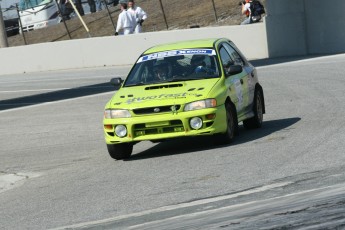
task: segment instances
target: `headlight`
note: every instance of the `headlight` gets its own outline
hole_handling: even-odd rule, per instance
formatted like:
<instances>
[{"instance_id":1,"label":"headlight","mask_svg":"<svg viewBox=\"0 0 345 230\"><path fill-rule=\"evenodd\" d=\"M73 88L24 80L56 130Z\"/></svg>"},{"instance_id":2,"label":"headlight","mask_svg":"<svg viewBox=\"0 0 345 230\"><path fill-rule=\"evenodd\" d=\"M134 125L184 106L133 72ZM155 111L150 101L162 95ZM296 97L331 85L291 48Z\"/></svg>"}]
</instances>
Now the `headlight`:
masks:
<instances>
[{"instance_id":1,"label":"headlight","mask_svg":"<svg viewBox=\"0 0 345 230\"><path fill-rule=\"evenodd\" d=\"M217 104L216 99L206 99L204 100L196 101L185 105L184 111L189 111L201 109L216 107Z\"/></svg>"},{"instance_id":2,"label":"headlight","mask_svg":"<svg viewBox=\"0 0 345 230\"><path fill-rule=\"evenodd\" d=\"M118 109L106 109L104 112L104 118L108 119L115 118L126 118L131 117L131 115L129 111L128 110Z\"/></svg>"}]
</instances>

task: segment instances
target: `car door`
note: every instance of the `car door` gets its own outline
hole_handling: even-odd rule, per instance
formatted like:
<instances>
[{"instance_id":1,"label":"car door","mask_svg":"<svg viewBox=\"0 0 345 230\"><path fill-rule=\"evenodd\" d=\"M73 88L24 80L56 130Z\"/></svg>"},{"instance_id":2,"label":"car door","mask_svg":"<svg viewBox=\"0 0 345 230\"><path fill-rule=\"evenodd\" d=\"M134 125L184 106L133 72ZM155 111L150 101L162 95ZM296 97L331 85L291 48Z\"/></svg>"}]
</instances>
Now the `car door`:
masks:
<instances>
[{"instance_id":1,"label":"car door","mask_svg":"<svg viewBox=\"0 0 345 230\"><path fill-rule=\"evenodd\" d=\"M243 88L242 84L243 84L242 76L244 75L242 70L242 73L237 74L230 76L226 76L225 79L225 84L226 88L230 90L230 94L232 94L231 98L233 102L235 105L237 111L238 117L242 116L244 113L244 97ZM233 59L228 51L229 50L225 48L224 43L219 46L219 54L221 59L221 63L224 71L224 74L226 74L226 70L236 63L234 59Z\"/></svg>"},{"instance_id":2,"label":"car door","mask_svg":"<svg viewBox=\"0 0 345 230\"><path fill-rule=\"evenodd\" d=\"M228 52L233 60L234 60L234 65L239 65L243 67L243 71L240 75L240 82L241 82L243 98L242 105L244 112L246 113L252 109L251 106L250 93L252 90L253 86L251 80L251 76L253 69L253 68L248 65L247 64L247 63L233 46L229 43L224 43L224 47Z\"/></svg>"}]
</instances>

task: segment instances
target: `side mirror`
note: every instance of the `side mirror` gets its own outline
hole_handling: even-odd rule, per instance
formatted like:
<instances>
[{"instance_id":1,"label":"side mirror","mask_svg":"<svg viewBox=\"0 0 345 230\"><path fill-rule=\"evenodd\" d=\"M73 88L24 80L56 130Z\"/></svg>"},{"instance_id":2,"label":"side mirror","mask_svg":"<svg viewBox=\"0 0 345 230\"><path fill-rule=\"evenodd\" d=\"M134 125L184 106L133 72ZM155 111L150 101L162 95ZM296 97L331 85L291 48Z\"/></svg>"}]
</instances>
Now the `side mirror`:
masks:
<instances>
[{"instance_id":1,"label":"side mirror","mask_svg":"<svg viewBox=\"0 0 345 230\"><path fill-rule=\"evenodd\" d=\"M242 72L243 71L243 67L240 65L231 65L230 67L226 69L226 76L231 76Z\"/></svg>"},{"instance_id":2,"label":"side mirror","mask_svg":"<svg viewBox=\"0 0 345 230\"><path fill-rule=\"evenodd\" d=\"M123 81L121 78L117 77L118 78L113 78L110 80L110 84L116 87L120 87Z\"/></svg>"}]
</instances>

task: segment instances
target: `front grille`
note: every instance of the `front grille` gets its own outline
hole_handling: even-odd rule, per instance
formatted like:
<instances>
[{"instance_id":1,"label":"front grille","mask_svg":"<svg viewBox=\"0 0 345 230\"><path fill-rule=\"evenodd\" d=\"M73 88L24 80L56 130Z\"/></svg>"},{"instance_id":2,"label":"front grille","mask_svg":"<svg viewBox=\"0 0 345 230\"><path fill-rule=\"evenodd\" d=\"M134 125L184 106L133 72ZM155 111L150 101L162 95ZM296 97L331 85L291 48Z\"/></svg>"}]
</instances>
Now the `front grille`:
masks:
<instances>
[{"instance_id":1,"label":"front grille","mask_svg":"<svg viewBox=\"0 0 345 230\"><path fill-rule=\"evenodd\" d=\"M135 109L134 108L133 113L137 115L152 114L156 114L163 113L172 112L174 111L173 106L175 107L175 111L177 111L179 110L181 106L179 105L169 105L167 106L161 106L145 108Z\"/></svg>"},{"instance_id":2,"label":"front grille","mask_svg":"<svg viewBox=\"0 0 345 230\"><path fill-rule=\"evenodd\" d=\"M150 135L161 134L179 132L184 132L184 129L183 124L181 120L171 120L171 121L147 123L137 124L133 126L133 133L135 137Z\"/></svg>"}]
</instances>

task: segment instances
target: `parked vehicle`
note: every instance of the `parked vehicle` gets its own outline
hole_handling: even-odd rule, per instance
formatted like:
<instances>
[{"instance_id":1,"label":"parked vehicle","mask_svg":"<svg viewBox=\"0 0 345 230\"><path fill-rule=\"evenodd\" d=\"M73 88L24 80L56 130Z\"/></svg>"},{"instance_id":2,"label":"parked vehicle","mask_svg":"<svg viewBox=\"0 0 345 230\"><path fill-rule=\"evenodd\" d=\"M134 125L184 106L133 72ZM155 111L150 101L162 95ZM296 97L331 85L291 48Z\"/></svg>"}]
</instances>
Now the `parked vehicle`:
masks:
<instances>
[{"instance_id":1,"label":"parked vehicle","mask_svg":"<svg viewBox=\"0 0 345 230\"><path fill-rule=\"evenodd\" d=\"M20 0L19 5L19 14L21 22L22 28L24 32L43 28L47 27L51 25L57 24L61 22L61 17L59 16L59 12L57 4L54 0Z\"/></svg>"},{"instance_id":2,"label":"parked vehicle","mask_svg":"<svg viewBox=\"0 0 345 230\"><path fill-rule=\"evenodd\" d=\"M18 34L19 32L18 15L16 7L16 3L20 0L3 0L1 1L0 1L3 18L6 30L7 35L8 37L11 36Z\"/></svg>"}]
</instances>

